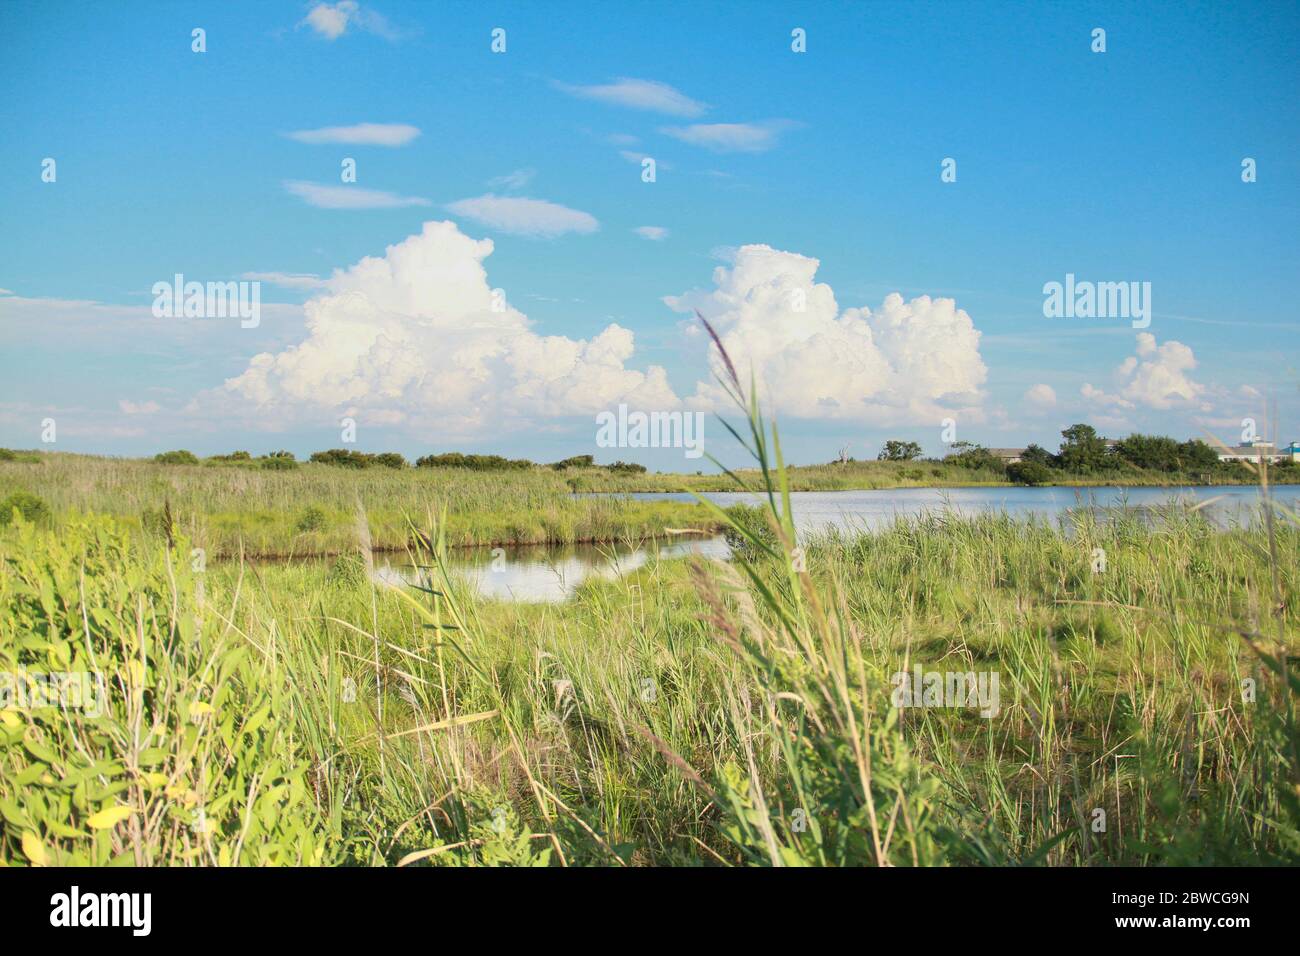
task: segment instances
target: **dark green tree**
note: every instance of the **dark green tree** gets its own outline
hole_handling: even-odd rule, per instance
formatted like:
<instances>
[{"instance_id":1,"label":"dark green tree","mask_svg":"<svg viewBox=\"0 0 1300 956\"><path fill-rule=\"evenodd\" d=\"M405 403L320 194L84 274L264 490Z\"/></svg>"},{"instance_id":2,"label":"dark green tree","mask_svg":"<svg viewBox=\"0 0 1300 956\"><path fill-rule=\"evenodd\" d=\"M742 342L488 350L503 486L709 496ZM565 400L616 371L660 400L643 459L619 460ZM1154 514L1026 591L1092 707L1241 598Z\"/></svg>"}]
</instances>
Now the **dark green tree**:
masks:
<instances>
[{"instance_id":1,"label":"dark green tree","mask_svg":"<svg viewBox=\"0 0 1300 956\"><path fill-rule=\"evenodd\" d=\"M1039 464L1047 468L1055 468L1059 464L1056 456L1036 444L1031 443L1024 451L1021 456L1022 462Z\"/></svg>"},{"instance_id":2,"label":"dark green tree","mask_svg":"<svg viewBox=\"0 0 1300 956\"><path fill-rule=\"evenodd\" d=\"M1105 470L1107 463L1107 451L1105 441L1097 435L1096 430L1090 425L1080 423L1071 426L1060 433L1065 440L1060 447L1059 457L1062 468L1073 473L1086 474Z\"/></svg>"},{"instance_id":3,"label":"dark green tree","mask_svg":"<svg viewBox=\"0 0 1300 956\"><path fill-rule=\"evenodd\" d=\"M920 457L922 453L921 446L916 442L896 440L887 440L878 456L878 460L885 461L910 461Z\"/></svg>"}]
</instances>

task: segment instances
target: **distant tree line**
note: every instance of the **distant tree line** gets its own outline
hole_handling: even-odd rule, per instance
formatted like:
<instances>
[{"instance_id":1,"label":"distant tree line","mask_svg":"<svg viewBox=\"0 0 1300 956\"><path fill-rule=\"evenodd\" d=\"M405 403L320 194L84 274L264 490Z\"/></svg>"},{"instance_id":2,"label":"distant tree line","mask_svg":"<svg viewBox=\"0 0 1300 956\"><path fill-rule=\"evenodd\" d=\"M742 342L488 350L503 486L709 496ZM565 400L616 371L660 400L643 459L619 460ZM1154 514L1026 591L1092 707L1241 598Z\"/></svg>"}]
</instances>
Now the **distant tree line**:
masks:
<instances>
[{"instance_id":1,"label":"distant tree line","mask_svg":"<svg viewBox=\"0 0 1300 956\"><path fill-rule=\"evenodd\" d=\"M527 459L510 459L497 455L467 454L452 452L422 456L413 465L420 468L459 468L477 471L508 471L547 467L559 471L582 468L600 468L615 474L637 474L646 472L646 467L640 464L617 461L607 465L597 465L592 455L574 456L545 466ZM311 454L309 460L315 463L357 469L376 467L402 469L410 466L404 456L397 452L368 453L347 449L330 449ZM292 452L280 450L255 458L245 450L207 457L208 462L253 466L278 470L296 468L299 464ZM153 460L159 464L176 465L197 465L202 463L200 458L190 451L181 449L156 454Z\"/></svg>"},{"instance_id":2,"label":"distant tree line","mask_svg":"<svg viewBox=\"0 0 1300 956\"><path fill-rule=\"evenodd\" d=\"M283 470L296 468L298 463L294 455L289 451L278 450L256 458L246 451L235 451L228 454L210 456L206 461L260 467L271 470ZM154 456L153 461L160 464L171 465L196 465L201 464L200 458L188 450L180 449L160 453Z\"/></svg>"},{"instance_id":3,"label":"distant tree line","mask_svg":"<svg viewBox=\"0 0 1300 956\"><path fill-rule=\"evenodd\" d=\"M1181 442L1166 436L1133 434L1112 444L1100 437L1091 425L1075 424L1062 431L1063 440L1056 455L1032 443L1026 448L1019 462L1007 466L1008 476L1015 481L1027 484L1040 484L1053 479L1056 473L1084 476L1108 475L1137 470L1174 474L1200 475L1238 466L1220 462L1216 450L1198 438Z\"/></svg>"},{"instance_id":4,"label":"distant tree line","mask_svg":"<svg viewBox=\"0 0 1300 956\"><path fill-rule=\"evenodd\" d=\"M310 457L309 461L325 464L358 469L373 467L384 467L398 469L407 467L407 461L401 454L394 452L387 452L374 454L344 449L332 449L325 451L315 452Z\"/></svg>"},{"instance_id":5,"label":"distant tree line","mask_svg":"<svg viewBox=\"0 0 1300 956\"><path fill-rule=\"evenodd\" d=\"M1238 464L1220 462L1216 450L1200 439L1181 441L1165 436L1134 434L1111 443L1098 435L1093 425L1079 423L1063 430L1060 448L1055 454L1035 444L1029 445L1022 454L1020 461L1008 464L983 446L969 442L957 442L941 461L973 470L1004 472L1010 480L1024 484L1043 484L1062 477L1116 475L1135 470L1173 474L1198 475L1230 472L1240 468ZM921 459L922 451L918 443L891 439L885 442L877 458L881 461L911 462ZM1291 463L1283 463L1280 467L1289 468Z\"/></svg>"}]
</instances>

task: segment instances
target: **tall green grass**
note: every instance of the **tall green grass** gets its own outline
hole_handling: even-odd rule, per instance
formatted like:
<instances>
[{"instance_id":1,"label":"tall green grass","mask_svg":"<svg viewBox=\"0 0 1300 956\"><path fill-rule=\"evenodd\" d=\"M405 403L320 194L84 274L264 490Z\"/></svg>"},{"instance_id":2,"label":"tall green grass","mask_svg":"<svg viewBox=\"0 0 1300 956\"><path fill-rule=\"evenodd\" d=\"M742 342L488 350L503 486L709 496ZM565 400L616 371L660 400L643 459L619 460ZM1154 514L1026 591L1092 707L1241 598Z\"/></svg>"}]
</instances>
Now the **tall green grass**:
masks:
<instances>
[{"instance_id":1,"label":"tall green grass","mask_svg":"<svg viewBox=\"0 0 1300 956\"><path fill-rule=\"evenodd\" d=\"M45 862L399 862L415 852L423 864L547 859L551 864L1048 862L1056 864L1293 861L1297 858L1295 735L1271 620L1270 564L1262 531L1116 524L1062 529L991 518L901 524L873 535L820 539L806 546L806 576L774 558L756 559L750 579L738 567L661 561L619 580L586 582L570 603L548 606L478 603L439 559L437 541L414 557L432 569L427 591L393 589L325 565L213 565L195 574L186 542L141 541L107 518L78 523L57 535L25 524L2 538L0 670L102 670L109 686L109 714L96 720L55 708L0 716L0 860L21 864L38 843ZM931 669L1000 671L1003 707L992 721L965 710L891 709L889 675L918 662ZM1277 535L1286 651L1295 656L1296 531L1282 527ZM119 805L133 811L126 820L96 830L93 815ZM1106 548L1107 572L1091 573L1092 548ZM1094 809L1107 811L1107 831L1091 832ZM1242 700L1243 679L1257 681L1254 703ZM201 806L211 831L194 830Z\"/></svg>"},{"instance_id":2,"label":"tall green grass","mask_svg":"<svg viewBox=\"0 0 1300 956\"><path fill-rule=\"evenodd\" d=\"M407 516L427 514L435 506L446 511L444 531L449 546L613 541L628 537L662 536L670 528L691 527L704 518L704 510L688 503L573 496L562 472L539 468L523 471L479 472L455 468L351 469L311 463L286 471L215 465L165 465L144 461L50 453L33 462L0 462L0 500L13 492L38 495L53 511L56 521L86 513L110 514L157 537L181 534L213 555L286 557L339 553L355 547L355 513L358 503L365 509L374 548L401 551L411 539Z\"/></svg>"}]
</instances>

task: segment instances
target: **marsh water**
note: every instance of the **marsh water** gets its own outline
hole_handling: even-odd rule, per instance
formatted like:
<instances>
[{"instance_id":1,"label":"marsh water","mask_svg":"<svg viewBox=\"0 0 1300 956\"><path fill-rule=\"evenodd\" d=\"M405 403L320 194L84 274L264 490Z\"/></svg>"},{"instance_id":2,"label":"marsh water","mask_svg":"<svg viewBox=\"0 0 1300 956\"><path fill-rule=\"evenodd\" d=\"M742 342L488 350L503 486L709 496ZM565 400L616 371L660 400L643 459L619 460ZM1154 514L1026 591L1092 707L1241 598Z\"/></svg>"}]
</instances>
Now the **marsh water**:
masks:
<instances>
[{"instance_id":1,"label":"marsh water","mask_svg":"<svg viewBox=\"0 0 1300 956\"><path fill-rule=\"evenodd\" d=\"M1149 514L1176 502L1202 506L1201 512L1221 527L1250 523L1259 516L1259 491L1253 486L1217 486L1209 487L1059 487L919 488L791 493L791 502L797 533L802 537L832 528L848 531L872 531L891 525L895 520L942 514L970 516L997 511L1017 518L1056 521L1079 509L1134 509ZM452 565L483 597L517 601L546 602L565 600L588 577L617 578L654 560L671 559L693 554L725 559L731 551L721 536L685 537L640 543L464 549L451 553ZM723 508L739 502L758 504L761 499L756 495L728 492L703 495ZM1300 485L1273 488L1273 499L1293 510L1300 507ZM639 493L626 496L639 499L693 501L691 494ZM394 564L382 573L407 578L408 571Z\"/></svg>"}]
</instances>

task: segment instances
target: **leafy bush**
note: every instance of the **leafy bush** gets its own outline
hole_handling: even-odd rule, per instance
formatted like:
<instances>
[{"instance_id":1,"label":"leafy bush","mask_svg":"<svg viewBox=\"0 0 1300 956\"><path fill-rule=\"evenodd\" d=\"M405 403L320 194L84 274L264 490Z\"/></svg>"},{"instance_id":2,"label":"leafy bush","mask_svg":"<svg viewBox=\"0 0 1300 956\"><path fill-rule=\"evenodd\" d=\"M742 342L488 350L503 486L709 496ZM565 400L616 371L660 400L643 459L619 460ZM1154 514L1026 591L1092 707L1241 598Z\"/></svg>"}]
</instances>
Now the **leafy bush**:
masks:
<instances>
[{"instance_id":1,"label":"leafy bush","mask_svg":"<svg viewBox=\"0 0 1300 956\"><path fill-rule=\"evenodd\" d=\"M191 452L187 450L174 450L156 454L153 460L157 463L171 465L190 465L199 463L199 459Z\"/></svg>"},{"instance_id":2,"label":"leafy bush","mask_svg":"<svg viewBox=\"0 0 1300 956\"><path fill-rule=\"evenodd\" d=\"M251 461L252 457L250 453L246 451L236 451L226 455L216 455L208 457L210 461L221 462L242 462Z\"/></svg>"},{"instance_id":3,"label":"leafy bush","mask_svg":"<svg viewBox=\"0 0 1300 956\"><path fill-rule=\"evenodd\" d=\"M616 474L620 473L631 474L644 474L647 470L645 466L635 463L630 463L617 461L609 465L605 466L608 471Z\"/></svg>"},{"instance_id":4,"label":"leafy bush","mask_svg":"<svg viewBox=\"0 0 1300 956\"><path fill-rule=\"evenodd\" d=\"M260 459L260 467L267 470L292 470L298 468L298 463L292 455L288 453L277 452Z\"/></svg>"},{"instance_id":5,"label":"leafy bush","mask_svg":"<svg viewBox=\"0 0 1300 956\"><path fill-rule=\"evenodd\" d=\"M406 467L407 463L404 457L398 453L392 452L373 454L343 449L331 449L327 451L313 453L310 457L311 462L361 469L372 467L386 467L398 469Z\"/></svg>"},{"instance_id":6,"label":"leafy bush","mask_svg":"<svg viewBox=\"0 0 1300 956\"><path fill-rule=\"evenodd\" d=\"M361 555L355 551L347 551L337 556L328 573L328 581L332 585L347 589L359 587L366 583L366 568L365 561Z\"/></svg>"},{"instance_id":7,"label":"leafy bush","mask_svg":"<svg viewBox=\"0 0 1300 956\"><path fill-rule=\"evenodd\" d=\"M300 516L296 524L296 529L300 532L306 533L320 530L324 528L327 522L327 516L322 508L315 506L309 506Z\"/></svg>"},{"instance_id":8,"label":"leafy bush","mask_svg":"<svg viewBox=\"0 0 1300 956\"><path fill-rule=\"evenodd\" d=\"M313 453L310 457L311 462L359 469L367 467L370 462L371 456L361 452L344 449L331 449Z\"/></svg>"},{"instance_id":9,"label":"leafy bush","mask_svg":"<svg viewBox=\"0 0 1300 956\"><path fill-rule=\"evenodd\" d=\"M14 511L17 511L25 521L34 523L43 522L50 518L50 509L46 502L37 495L24 491L16 491L0 502L0 526L9 525L13 520Z\"/></svg>"},{"instance_id":10,"label":"leafy bush","mask_svg":"<svg viewBox=\"0 0 1300 956\"><path fill-rule=\"evenodd\" d=\"M416 460L416 467L445 467L484 471L507 470L521 470L533 467L534 463L526 459L511 460L497 455L466 455L462 453L453 452L436 455L423 456Z\"/></svg>"},{"instance_id":11,"label":"leafy bush","mask_svg":"<svg viewBox=\"0 0 1300 956\"><path fill-rule=\"evenodd\" d=\"M1052 472L1048 467L1040 462L1024 460L1008 465L1007 470L1008 478L1017 484L1030 485L1042 485L1052 480Z\"/></svg>"},{"instance_id":12,"label":"leafy bush","mask_svg":"<svg viewBox=\"0 0 1300 956\"><path fill-rule=\"evenodd\" d=\"M42 459L41 453L33 451L22 451L6 448L0 448L0 462L36 463L40 463Z\"/></svg>"},{"instance_id":13,"label":"leafy bush","mask_svg":"<svg viewBox=\"0 0 1300 956\"><path fill-rule=\"evenodd\" d=\"M551 464L551 468L555 470L565 470L569 468L587 468L594 467L594 456L590 455L580 455L571 457Z\"/></svg>"}]
</instances>

